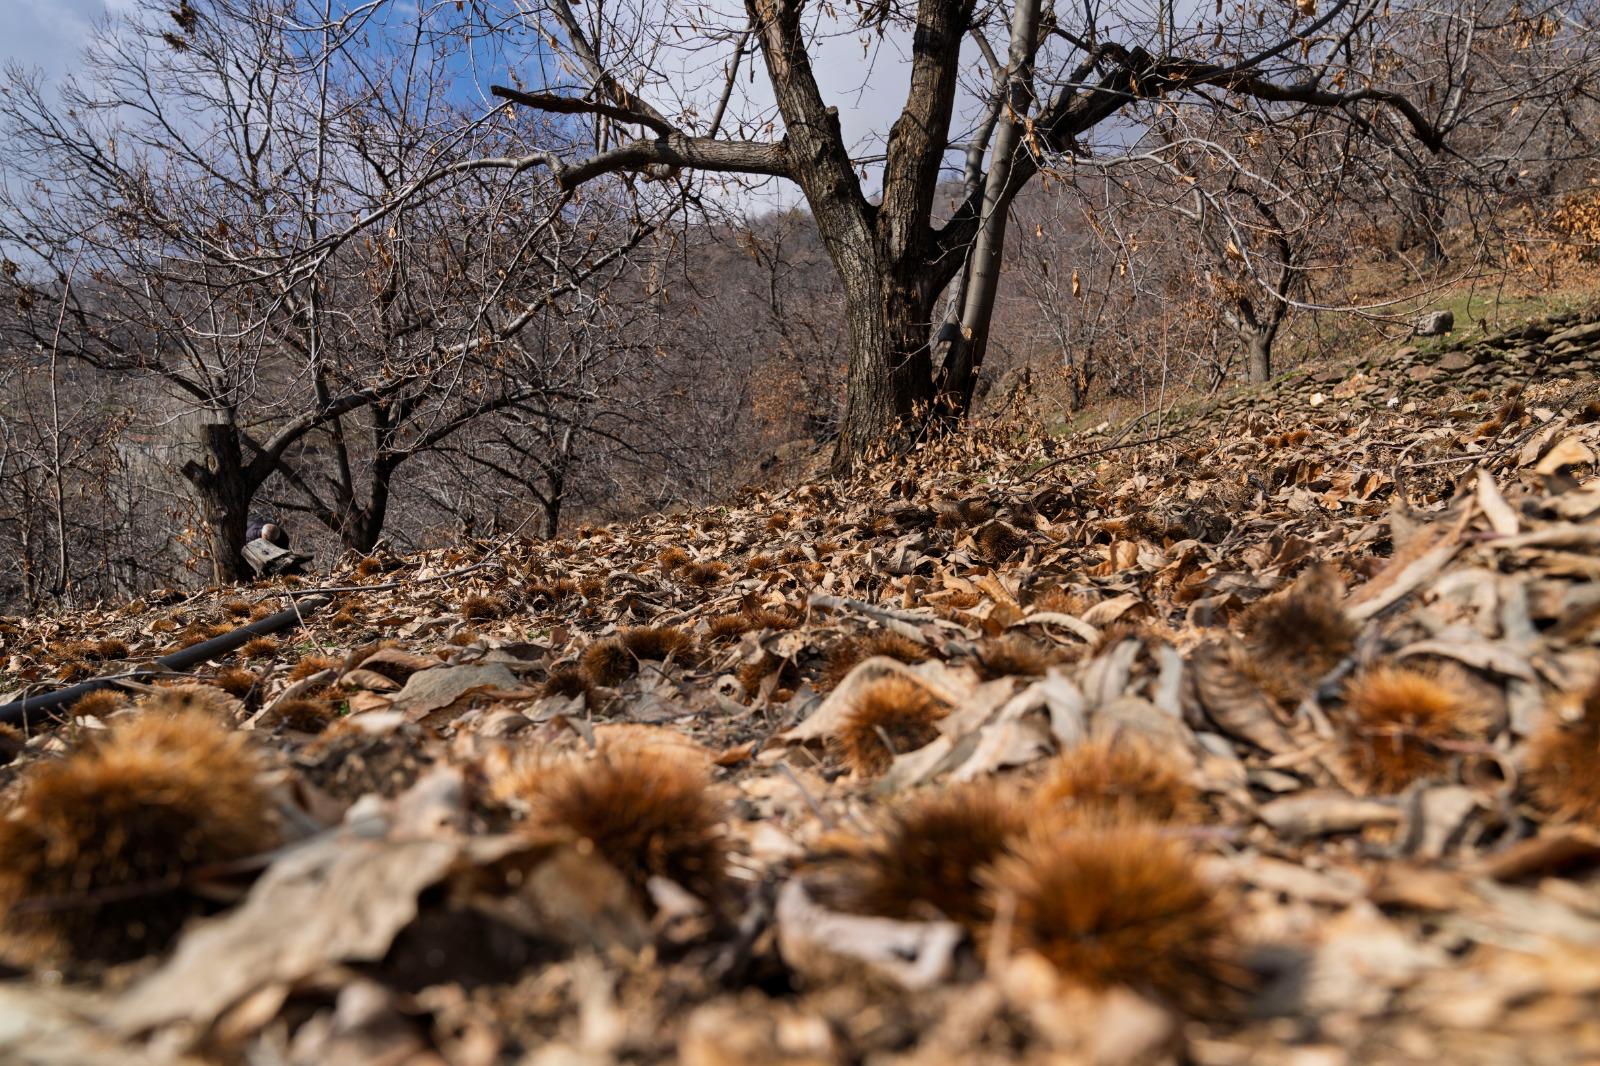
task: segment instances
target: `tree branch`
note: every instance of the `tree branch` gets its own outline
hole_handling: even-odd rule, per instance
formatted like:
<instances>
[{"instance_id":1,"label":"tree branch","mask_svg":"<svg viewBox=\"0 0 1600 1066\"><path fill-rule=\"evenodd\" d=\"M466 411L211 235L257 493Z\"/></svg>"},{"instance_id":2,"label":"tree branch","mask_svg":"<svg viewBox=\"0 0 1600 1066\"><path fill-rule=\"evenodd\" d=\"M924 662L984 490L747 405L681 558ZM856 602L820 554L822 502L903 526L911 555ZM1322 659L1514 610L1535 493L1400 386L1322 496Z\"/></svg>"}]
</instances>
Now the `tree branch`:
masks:
<instances>
[{"instance_id":1,"label":"tree branch","mask_svg":"<svg viewBox=\"0 0 1600 1066\"><path fill-rule=\"evenodd\" d=\"M1299 103L1324 109L1342 109L1358 103L1376 103L1384 105L1400 114L1409 124L1416 139L1437 155L1446 148L1444 134L1428 120L1410 99L1392 91L1374 88L1342 92L1332 92L1309 85L1279 85L1261 77L1210 64L1202 64L1185 61L1168 61L1155 67L1153 73L1168 82L1167 91L1180 91L1195 85L1210 85L1267 102Z\"/></svg>"},{"instance_id":2,"label":"tree branch","mask_svg":"<svg viewBox=\"0 0 1600 1066\"><path fill-rule=\"evenodd\" d=\"M547 93L529 93L499 85L491 85L490 90L493 96L521 105L552 113L571 114L597 114L628 124L644 125L664 137L673 133L675 129L658 115L602 102L584 100Z\"/></svg>"},{"instance_id":3,"label":"tree branch","mask_svg":"<svg viewBox=\"0 0 1600 1066\"><path fill-rule=\"evenodd\" d=\"M755 29L785 128L784 143L788 146L792 171L786 175L801 184L824 232L844 233L852 230L858 243L865 243L872 209L862 194L858 177L843 140L837 111L824 104L804 41L800 18L802 5L795 0L746 0L747 13Z\"/></svg>"},{"instance_id":4,"label":"tree branch","mask_svg":"<svg viewBox=\"0 0 1600 1066\"><path fill-rule=\"evenodd\" d=\"M638 139L572 164L562 164L550 157L538 160L551 166L558 187L567 192L604 174L643 171L650 167L685 168L724 173L762 174L781 177L794 177L786 141L771 142L729 141L714 138L691 136L675 132L659 139Z\"/></svg>"},{"instance_id":5,"label":"tree branch","mask_svg":"<svg viewBox=\"0 0 1600 1066\"><path fill-rule=\"evenodd\" d=\"M919 0L909 90L903 109L888 135L883 181L883 201L878 216L879 237L891 259L898 259L909 251L920 251L931 237L930 220L938 173L949 143L949 129L954 109L960 46L973 9L969 0Z\"/></svg>"},{"instance_id":6,"label":"tree branch","mask_svg":"<svg viewBox=\"0 0 1600 1066\"><path fill-rule=\"evenodd\" d=\"M593 79L598 90L610 97L621 107L633 113L647 116L655 122L670 126L658 110L626 89L605 67L601 61L599 51L574 12L568 0L550 0L549 8L565 32L572 50Z\"/></svg>"}]
</instances>

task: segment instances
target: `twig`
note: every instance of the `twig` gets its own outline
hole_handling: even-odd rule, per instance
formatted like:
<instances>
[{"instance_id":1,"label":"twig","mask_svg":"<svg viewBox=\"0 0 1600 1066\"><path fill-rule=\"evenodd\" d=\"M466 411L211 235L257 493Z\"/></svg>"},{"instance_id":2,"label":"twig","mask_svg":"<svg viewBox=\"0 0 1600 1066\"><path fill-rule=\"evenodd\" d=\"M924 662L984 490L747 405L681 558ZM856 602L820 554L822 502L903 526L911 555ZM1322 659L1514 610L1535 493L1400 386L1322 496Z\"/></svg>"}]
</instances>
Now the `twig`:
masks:
<instances>
[{"instance_id":1,"label":"twig","mask_svg":"<svg viewBox=\"0 0 1600 1066\"><path fill-rule=\"evenodd\" d=\"M835 824L817 802L792 768L785 762L779 762L779 769L786 775L799 791L814 816L818 818L825 828L831 830L835 828Z\"/></svg>"},{"instance_id":2,"label":"twig","mask_svg":"<svg viewBox=\"0 0 1600 1066\"><path fill-rule=\"evenodd\" d=\"M1067 463L1108 453L1125 448L1130 448L1160 443L1181 437L1183 431L1173 431L1134 441L1122 443L1115 443L1098 448L1080 452L1058 458L1030 472L1030 476L1036 476L1057 466Z\"/></svg>"},{"instance_id":3,"label":"twig","mask_svg":"<svg viewBox=\"0 0 1600 1066\"><path fill-rule=\"evenodd\" d=\"M519 535L532 519L534 512L530 511L520 524L486 552L485 556L477 562L454 570L424 578L408 578L376 585L354 585L285 590L285 594L292 597L334 593L391 591L400 588L413 587L456 578L486 567L497 561L500 553Z\"/></svg>"},{"instance_id":4,"label":"twig","mask_svg":"<svg viewBox=\"0 0 1600 1066\"><path fill-rule=\"evenodd\" d=\"M1463 462L1475 462L1491 460L1510 453L1513 449L1509 448L1494 452L1477 453L1406 464L1398 468L1406 470L1414 470L1447 465Z\"/></svg>"},{"instance_id":5,"label":"twig","mask_svg":"<svg viewBox=\"0 0 1600 1066\"><path fill-rule=\"evenodd\" d=\"M971 636L971 631L955 623L931 616L881 607L850 598L838 597L822 594L813 594L808 601L810 607L821 607L833 610L849 610L894 625L897 631L905 632L901 627L911 627L911 631L905 634L924 644L929 643L914 627L932 625L958 630Z\"/></svg>"}]
</instances>

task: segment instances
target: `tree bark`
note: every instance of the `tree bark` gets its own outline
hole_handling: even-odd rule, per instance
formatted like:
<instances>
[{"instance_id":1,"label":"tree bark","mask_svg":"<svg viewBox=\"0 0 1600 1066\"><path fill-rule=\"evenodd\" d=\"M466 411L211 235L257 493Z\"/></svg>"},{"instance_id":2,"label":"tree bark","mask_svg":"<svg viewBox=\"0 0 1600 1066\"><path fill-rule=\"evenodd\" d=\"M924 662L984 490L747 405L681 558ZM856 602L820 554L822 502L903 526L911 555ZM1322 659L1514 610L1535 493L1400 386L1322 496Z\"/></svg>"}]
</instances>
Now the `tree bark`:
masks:
<instances>
[{"instance_id":1,"label":"tree bark","mask_svg":"<svg viewBox=\"0 0 1600 1066\"><path fill-rule=\"evenodd\" d=\"M1270 380L1272 372L1271 367L1271 350L1273 338L1269 332L1259 329L1250 333L1247 338L1248 380L1252 383L1264 383Z\"/></svg>"},{"instance_id":2,"label":"tree bark","mask_svg":"<svg viewBox=\"0 0 1600 1066\"><path fill-rule=\"evenodd\" d=\"M846 409L833 463L838 468L902 448L913 438L932 401L929 298L894 276L858 276L844 286L850 346L846 388Z\"/></svg>"},{"instance_id":3,"label":"tree bark","mask_svg":"<svg viewBox=\"0 0 1600 1066\"><path fill-rule=\"evenodd\" d=\"M545 513L544 533L545 539L555 539L559 529L567 474L571 464L575 446L575 429L569 425L563 432L561 445L556 458L550 465L548 474L549 492L543 501Z\"/></svg>"},{"instance_id":4,"label":"tree bark","mask_svg":"<svg viewBox=\"0 0 1600 1066\"><path fill-rule=\"evenodd\" d=\"M208 412L208 417L219 419L202 426L204 464L192 459L184 464L183 473L192 486L203 519L203 530L212 564L214 581L223 584L249 580L252 573L241 552L251 504L257 484L253 484L243 461L242 443L237 429L215 412Z\"/></svg>"},{"instance_id":5,"label":"tree bark","mask_svg":"<svg viewBox=\"0 0 1600 1066\"><path fill-rule=\"evenodd\" d=\"M945 332L946 347L940 361L940 407L951 423L960 420L972 405L974 386L985 354L1001 270L1012 191L1012 162L1020 145L1022 129L1033 103L1032 68L1039 30L1039 0L1018 0L1011 24L1004 108L994 140L993 160L985 182L981 218L964 281L959 329Z\"/></svg>"},{"instance_id":6,"label":"tree bark","mask_svg":"<svg viewBox=\"0 0 1600 1066\"><path fill-rule=\"evenodd\" d=\"M824 244L842 281L851 344L843 426L835 447L834 464L839 469L876 453L897 451L913 439L932 402L931 307L952 270L929 267L936 250L929 221L955 100L957 57L971 11L971 0L919 0L908 101L890 133L886 153L883 202L875 207L865 200L840 129L837 111L824 105L805 46L800 4L790 0L746 0L785 125L784 153L793 178L806 194Z\"/></svg>"}]
</instances>

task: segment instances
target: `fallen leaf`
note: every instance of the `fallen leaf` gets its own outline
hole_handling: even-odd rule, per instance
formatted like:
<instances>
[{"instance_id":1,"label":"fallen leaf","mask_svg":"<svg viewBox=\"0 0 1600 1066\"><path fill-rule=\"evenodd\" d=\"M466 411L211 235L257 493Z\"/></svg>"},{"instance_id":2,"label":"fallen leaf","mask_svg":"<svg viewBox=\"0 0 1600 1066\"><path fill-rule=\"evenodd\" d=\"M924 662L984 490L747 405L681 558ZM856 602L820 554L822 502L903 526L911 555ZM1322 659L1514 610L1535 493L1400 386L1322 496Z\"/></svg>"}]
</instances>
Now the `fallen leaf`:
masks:
<instances>
[{"instance_id":1,"label":"fallen leaf","mask_svg":"<svg viewBox=\"0 0 1600 1066\"><path fill-rule=\"evenodd\" d=\"M266 987L292 985L327 965L381 960L398 932L416 917L418 893L445 877L460 853L460 842L448 839L395 840L372 835L369 827L348 827L291 850L270 865L242 904L222 917L195 927L182 938L173 957L154 973L134 984L112 1010L113 1023L123 1032L136 1033L181 1020L204 1032L227 1008Z\"/></svg>"},{"instance_id":2,"label":"fallen leaf","mask_svg":"<svg viewBox=\"0 0 1600 1066\"><path fill-rule=\"evenodd\" d=\"M1586 465L1593 465L1596 460L1593 452L1577 434L1566 436L1540 459L1534 468L1535 473L1542 475L1552 475L1567 467Z\"/></svg>"},{"instance_id":3,"label":"fallen leaf","mask_svg":"<svg viewBox=\"0 0 1600 1066\"><path fill-rule=\"evenodd\" d=\"M448 707L471 693L484 691L515 692L521 689L521 683L504 664L435 667L413 673L392 701L392 709L415 722L432 712Z\"/></svg>"},{"instance_id":4,"label":"fallen leaf","mask_svg":"<svg viewBox=\"0 0 1600 1066\"><path fill-rule=\"evenodd\" d=\"M1476 866L1481 875L1505 882L1518 881L1526 878L1593 868L1600 860L1600 835L1586 829L1561 829L1517 842L1487 857Z\"/></svg>"},{"instance_id":5,"label":"fallen leaf","mask_svg":"<svg viewBox=\"0 0 1600 1066\"><path fill-rule=\"evenodd\" d=\"M946 979L951 973L957 948L966 935L958 924L943 921L913 922L832 912L813 901L800 878L790 878L779 890L776 912L779 949L785 962L808 980L827 984L864 970L888 978L908 989L926 989Z\"/></svg>"},{"instance_id":6,"label":"fallen leaf","mask_svg":"<svg viewBox=\"0 0 1600 1066\"><path fill-rule=\"evenodd\" d=\"M1370 826L1398 824L1403 818L1403 812L1391 803L1362 799L1338 792L1322 791L1309 791L1269 802L1259 809L1259 817L1281 835L1290 839L1304 839L1333 834L1359 831Z\"/></svg>"},{"instance_id":7,"label":"fallen leaf","mask_svg":"<svg viewBox=\"0 0 1600 1066\"><path fill-rule=\"evenodd\" d=\"M1301 748L1279 722L1275 705L1256 685L1232 666L1225 650L1220 645L1208 644L1196 650L1190 661L1187 675L1195 701L1209 719L1222 731L1274 755L1296 752Z\"/></svg>"},{"instance_id":8,"label":"fallen leaf","mask_svg":"<svg viewBox=\"0 0 1600 1066\"><path fill-rule=\"evenodd\" d=\"M1520 524L1514 511L1506 501L1499 489L1493 477L1487 470L1480 468L1478 472L1478 485L1477 498L1480 507L1484 512L1495 532L1503 536L1515 536L1520 530Z\"/></svg>"}]
</instances>

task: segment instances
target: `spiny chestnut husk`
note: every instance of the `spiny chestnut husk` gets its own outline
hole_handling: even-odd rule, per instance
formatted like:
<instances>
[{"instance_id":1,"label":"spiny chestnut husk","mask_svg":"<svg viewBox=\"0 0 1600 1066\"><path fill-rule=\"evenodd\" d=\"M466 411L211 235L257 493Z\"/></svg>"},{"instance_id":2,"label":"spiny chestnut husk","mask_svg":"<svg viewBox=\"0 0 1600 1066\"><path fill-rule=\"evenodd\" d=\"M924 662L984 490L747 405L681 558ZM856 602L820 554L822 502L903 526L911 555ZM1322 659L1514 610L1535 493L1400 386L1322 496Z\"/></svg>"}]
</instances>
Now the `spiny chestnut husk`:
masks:
<instances>
[{"instance_id":1,"label":"spiny chestnut husk","mask_svg":"<svg viewBox=\"0 0 1600 1066\"><path fill-rule=\"evenodd\" d=\"M1418 779L1442 774L1457 756L1452 746L1479 738L1485 717L1478 703L1463 685L1434 672L1405 667L1379 666L1366 671L1346 685L1343 716L1345 758L1353 774L1375 792L1395 794Z\"/></svg>"},{"instance_id":2,"label":"spiny chestnut husk","mask_svg":"<svg viewBox=\"0 0 1600 1066\"><path fill-rule=\"evenodd\" d=\"M863 686L843 718L833 738L833 746L846 766L859 776L875 776L889 769L895 756L923 747L937 736L937 722L948 713L948 708L924 686L910 677L894 674L874 680Z\"/></svg>"},{"instance_id":3,"label":"spiny chestnut husk","mask_svg":"<svg viewBox=\"0 0 1600 1066\"><path fill-rule=\"evenodd\" d=\"M1195 1014L1225 1013L1244 983L1244 970L1239 966L1226 903L1199 872L1185 844L1148 826L1126 824L1077 827L1038 833L996 861L988 877L997 929L1007 929L1011 947L1034 952L1049 961L1064 978L1093 989L1126 986Z\"/></svg>"},{"instance_id":4,"label":"spiny chestnut husk","mask_svg":"<svg viewBox=\"0 0 1600 1066\"><path fill-rule=\"evenodd\" d=\"M1596 682L1576 703L1575 714L1562 713L1570 708L1560 705L1551 708L1543 723L1530 739L1526 762L1526 776L1535 805L1557 820L1600 825L1600 731L1600 682Z\"/></svg>"},{"instance_id":5,"label":"spiny chestnut husk","mask_svg":"<svg viewBox=\"0 0 1600 1066\"><path fill-rule=\"evenodd\" d=\"M983 881L984 872L1026 829L1028 808L1016 796L987 779L966 785L926 792L896 807L886 817L881 832L867 843L847 874L841 902L847 910L906 920L942 918L976 929L992 918L991 900Z\"/></svg>"},{"instance_id":6,"label":"spiny chestnut husk","mask_svg":"<svg viewBox=\"0 0 1600 1066\"><path fill-rule=\"evenodd\" d=\"M829 691L836 687L855 666L869 658L880 656L891 658L908 665L924 661L929 657L928 648L898 633L884 630L839 639L829 646L821 679L822 690Z\"/></svg>"},{"instance_id":7,"label":"spiny chestnut husk","mask_svg":"<svg viewBox=\"0 0 1600 1066\"><path fill-rule=\"evenodd\" d=\"M188 918L207 909L205 901L190 891L185 879L201 868L259 853L273 846L275 833L267 795L257 781L257 762L244 735L233 733L205 712L146 713L117 720L105 734L62 759L29 767L14 815L0 823L0 909L10 950L24 962L45 959L115 963L165 948Z\"/></svg>"},{"instance_id":8,"label":"spiny chestnut husk","mask_svg":"<svg viewBox=\"0 0 1600 1066\"><path fill-rule=\"evenodd\" d=\"M1241 620L1243 639L1252 676L1282 707L1296 706L1314 684L1352 651L1359 629L1345 613L1341 603L1342 591L1336 574L1331 569L1319 566L1308 570L1293 586L1266 598L1246 611Z\"/></svg>"},{"instance_id":9,"label":"spiny chestnut husk","mask_svg":"<svg viewBox=\"0 0 1600 1066\"><path fill-rule=\"evenodd\" d=\"M1044 675L1050 667L1062 661L1060 655L1033 640L1018 634L987 639L977 645L975 657L979 673L986 679L992 680L1012 676L1036 677Z\"/></svg>"},{"instance_id":10,"label":"spiny chestnut husk","mask_svg":"<svg viewBox=\"0 0 1600 1066\"><path fill-rule=\"evenodd\" d=\"M656 745L622 747L616 744L603 746L593 757L564 759L532 766L505 790L528 804L530 826L562 829L587 842L647 900L647 882L652 877L664 877L709 903L722 898L726 882L725 811L708 778L704 764L670 748Z\"/></svg>"},{"instance_id":11,"label":"spiny chestnut husk","mask_svg":"<svg viewBox=\"0 0 1600 1066\"><path fill-rule=\"evenodd\" d=\"M1180 761L1157 750L1150 741L1132 736L1085 741L1061 753L1034 797L1048 812L1074 820L1122 820L1139 819L1162 823L1194 821L1200 810L1199 796Z\"/></svg>"}]
</instances>

